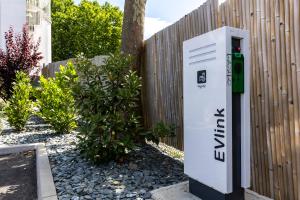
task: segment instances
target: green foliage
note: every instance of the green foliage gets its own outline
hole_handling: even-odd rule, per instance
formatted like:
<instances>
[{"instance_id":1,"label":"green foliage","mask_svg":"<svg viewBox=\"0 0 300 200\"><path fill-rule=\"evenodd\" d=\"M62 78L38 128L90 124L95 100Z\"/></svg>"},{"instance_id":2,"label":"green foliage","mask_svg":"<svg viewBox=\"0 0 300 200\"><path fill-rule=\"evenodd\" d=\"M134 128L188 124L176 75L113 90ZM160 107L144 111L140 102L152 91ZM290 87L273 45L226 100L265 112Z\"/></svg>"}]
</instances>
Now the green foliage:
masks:
<instances>
[{"instance_id":1,"label":"green foliage","mask_svg":"<svg viewBox=\"0 0 300 200\"><path fill-rule=\"evenodd\" d=\"M1 117L7 105L5 101L1 98L0 99L0 114L1 112L0 117Z\"/></svg>"},{"instance_id":2,"label":"green foliage","mask_svg":"<svg viewBox=\"0 0 300 200\"><path fill-rule=\"evenodd\" d=\"M52 0L52 39L53 61L64 60L78 55L83 52L88 57L93 57L97 55L106 55L109 53L116 52L120 47L121 40L122 20L123 15L120 9L111 5L108 2L101 5L96 1L86 0L82 0L79 5L74 4L73 0Z\"/></svg>"},{"instance_id":3,"label":"green foliage","mask_svg":"<svg viewBox=\"0 0 300 200\"><path fill-rule=\"evenodd\" d=\"M69 7L74 6L74 1L72 0L52 0L51 3L51 12L53 13L62 12L66 12Z\"/></svg>"},{"instance_id":4,"label":"green foliage","mask_svg":"<svg viewBox=\"0 0 300 200\"><path fill-rule=\"evenodd\" d=\"M118 159L134 148L139 139L149 139L158 142L159 137L169 136L174 129L160 122L152 131L145 131L141 123L141 117L139 114L139 98L141 86L141 79L135 72L130 70L131 58L120 54L115 54L108 57L103 66L95 66L87 59L81 57L76 63L76 68L78 72L79 78L78 84L74 88L74 93L80 116L79 117L81 121L80 132L78 136L80 140L79 147L84 155L95 163L104 162L115 159Z\"/></svg>"},{"instance_id":5,"label":"green foliage","mask_svg":"<svg viewBox=\"0 0 300 200\"><path fill-rule=\"evenodd\" d=\"M0 100L0 132L2 132L3 126L3 120L5 117L5 111L7 104L1 97Z\"/></svg>"},{"instance_id":6,"label":"green foliage","mask_svg":"<svg viewBox=\"0 0 300 200\"><path fill-rule=\"evenodd\" d=\"M31 90L32 92L32 87L30 83L30 79L28 75L23 72L18 72L16 75L16 81L13 85L13 93L11 97L8 102L8 106L5 109L5 114L7 115L9 124L14 127L19 131L23 129L30 116L31 115L33 110L32 111L33 106L31 99L30 101Z\"/></svg>"},{"instance_id":7,"label":"green foliage","mask_svg":"<svg viewBox=\"0 0 300 200\"><path fill-rule=\"evenodd\" d=\"M130 71L131 58L127 57L118 54L112 55L106 60L104 65L99 67L92 64L89 60L82 58L77 61L77 68L79 76L79 81L74 93L76 97L76 104L78 107L82 124L81 124L79 137L80 141L79 147L84 155L96 163L108 161L112 159L117 159L125 154L133 148L136 136L142 129L140 118L137 111L138 103L138 98L140 91L141 81L136 72Z\"/></svg>"},{"instance_id":8,"label":"green foliage","mask_svg":"<svg viewBox=\"0 0 300 200\"><path fill-rule=\"evenodd\" d=\"M55 131L59 133L68 133L72 131L76 126L75 101L72 92L72 86L76 83L77 79L77 75L73 64L69 63L65 66L60 66L60 72L56 72L56 78L51 78L47 79L41 76L40 81L41 87L35 91L35 95L37 99L37 103L39 110L38 115L41 117L51 125L52 125Z\"/></svg>"},{"instance_id":9,"label":"green foliage","mask_svg":"<svg viewBox=\"0 0 300 200\"><path fill-rule=\"evenodd\" d=\"M171 137L175 136L175 132L176 126L173 124L170 125L165 123L161 121L156 124L155 125L152 129L153 130L146 131L142 133L141 134L145 136L146 139L153 142L158 145L159 143L159 138L170 137Z\"/></svg>"}]
</instances>

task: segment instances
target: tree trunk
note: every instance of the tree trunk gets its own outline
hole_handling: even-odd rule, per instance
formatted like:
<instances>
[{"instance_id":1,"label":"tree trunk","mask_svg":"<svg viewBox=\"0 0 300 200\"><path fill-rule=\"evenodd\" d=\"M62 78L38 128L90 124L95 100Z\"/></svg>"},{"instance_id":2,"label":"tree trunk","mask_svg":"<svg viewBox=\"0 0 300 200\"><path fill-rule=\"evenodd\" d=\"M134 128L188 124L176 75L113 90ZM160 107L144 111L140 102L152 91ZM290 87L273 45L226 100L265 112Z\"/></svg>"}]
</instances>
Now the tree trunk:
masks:
<instances>
[{"instance_id":1,"label":"tree trunk","mask_svg":"<svg viewBox=\"0 0 300 200\"><path fill-rule=\"evenodd\" d=\"M143 42L144 26L145 10L146 0L125 0L124 13L123 26L122 31L122 35L121 50L124 54L128 54L132 55L133 59L133 70L136 70L140 75L141 65L141 60L143 49Z\"/></svg>"},{"instance_id":2,"label":"tree trunk","mask_svg":"<svg viewBox=\"0 0 300 200\"><path fill-rule=\"evenodd\" d=\"M133 59L132 70L136 70L139 76L141 73L143 46L144 22L145 14L145 10L146 0L125 0L124 13L122 32L121 50L124 54L131 55ZM136 136L136 142L145 143L145 138L138 134ZM143 115L141 96L140 97L140 104L138 110L139 113L142 117ZM143 116L141 121L143 125Z\"/></svg>"}]
</instances>

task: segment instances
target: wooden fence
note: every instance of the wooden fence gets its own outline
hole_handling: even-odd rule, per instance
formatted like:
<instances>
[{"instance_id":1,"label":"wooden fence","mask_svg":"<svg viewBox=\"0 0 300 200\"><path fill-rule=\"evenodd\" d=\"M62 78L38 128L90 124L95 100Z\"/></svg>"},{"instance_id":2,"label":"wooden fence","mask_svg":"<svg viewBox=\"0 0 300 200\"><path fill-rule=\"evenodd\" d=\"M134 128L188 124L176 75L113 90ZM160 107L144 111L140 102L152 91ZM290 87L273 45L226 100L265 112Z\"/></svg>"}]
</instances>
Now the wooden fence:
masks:
<instances>
[{"instance_id":1,"label":"wooden fence","mask_svg":"<svg viewBox=\"0 0 300 200\"><path fill-rule=\"evenodd\" d=\"M157 33L145 42L144 65L142 71L144 87L143 92L144 117L147 126L151 126L161 120L174 123L178 126L177 133L177 138L164 140L164 142L183 150L183 112L182 71L183 66L182 55L182 45L183 41L225 25L246 29L250 31L251 39L251 108L252 142L251 162L252 174L252 189L261 194L275 199L286 200L300 200L300 134L299 130L300 116L300 9L300 0L228 0L218 6L218 0L209 0L196 10L185 16L176 23Z\"/></svg>"}]
</instances>

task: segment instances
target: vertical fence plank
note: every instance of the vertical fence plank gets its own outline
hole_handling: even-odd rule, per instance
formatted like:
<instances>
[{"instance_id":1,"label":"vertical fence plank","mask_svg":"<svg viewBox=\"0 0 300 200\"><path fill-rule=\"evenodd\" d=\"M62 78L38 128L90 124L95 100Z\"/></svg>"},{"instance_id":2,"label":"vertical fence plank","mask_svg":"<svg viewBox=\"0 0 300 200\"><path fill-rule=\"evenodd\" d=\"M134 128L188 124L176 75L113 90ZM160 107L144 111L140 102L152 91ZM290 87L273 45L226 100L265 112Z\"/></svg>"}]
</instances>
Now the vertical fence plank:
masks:
<instances>
[{"instance_id":1,"label":"vertical fence plank","mask_svg":"<svg viewBox=\"0 0 300 200\"><path fill-rule=\"evenodd\" d=\"M273 170L272 165L273 167L272 158L272 148L271 144L270 127L270 121L269 96L268 77L269 71L268 67L267 50L267 41L266 20L266 13L265 4L266 2L262 0L261 2L260 0L261 14L261 29L262 61L262 68L264 83L263 81L264 88L263 86L264 96L264 102L263 107L264 107L263 111L265 114L265 127L266 135L267 151L268 159L267 157L268 164L267 173L269 174L267 178L268 178L268 180L266 195L271 196L272 193L273 195Z\"/></svg>"},{"instance_id":2,"label":"vertical fence plank","mask_svg":"<svg viewBox=\"0 0 300 200\"><path fill-rule=\"evenodd\" d=\"M299 191L300 183L299 179L300 173L298 169L299 165L298 161L299 159L299 155L297 155L297 148L300 149L297 146L297 141L300 133L299 128L299 121L296 119L299 119L299 110L297 86L297 75L295 51L295 34L294 15L294 0L290 0L290 12L290 30L291 58L291 64L292 94L292 100L291 104L292 104L294 108L292 109L294 122L294 130L290 130L293 136L293 145L292 150L294 155L292 156L294 157L293 162L293 176L295 180L294 181L295 199L299 199L300 197Z\"/></svg>"},{"instance_id":3,"label":"vertical fence plank","mask_svg":"<svg viewBox=\"0 0 300 200\"><path fill-rule=\"evenodd\" d=\"M299 190L300 184L300 133L299 129L300 119L300 97L299 99L300 91L300 86L299 88L300 82L300 31L300 23L299 25L300 17L300 1L298 0L294 0L294 7L293 5L294 10L293 14L294 30L294 40L295 48L294 46L295 52L295 59L294 74L295 72L293 83L297 83L295 86L294 92L298 94L296 95L295 95L298 99L295 98L295 105L297 105L297 107L295 113L297 114L295 117L297 128L295 135L295 141L297 160L297 169L298 179L297 177L298 183L298 187L297 189L298 197L300 197L300 188Z\"/></svg>"}]
</instances>

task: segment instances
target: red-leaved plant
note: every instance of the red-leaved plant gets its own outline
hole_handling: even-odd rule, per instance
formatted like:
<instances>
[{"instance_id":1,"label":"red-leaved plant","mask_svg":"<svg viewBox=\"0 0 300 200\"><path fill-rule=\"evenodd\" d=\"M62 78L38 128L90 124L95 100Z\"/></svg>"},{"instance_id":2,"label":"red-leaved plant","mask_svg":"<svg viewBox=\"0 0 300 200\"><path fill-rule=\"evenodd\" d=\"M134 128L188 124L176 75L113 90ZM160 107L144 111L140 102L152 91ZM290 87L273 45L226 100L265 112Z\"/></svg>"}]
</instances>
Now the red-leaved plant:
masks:
<instances>
[{"instance_id":1,"label":"red-leaved plant","mask_svg":"<svg viewBox=\"0 0 300 200\"><path fill-rule=\"evenodd\" d=\"M8 32L5 32L6 50L0 49L0 97L5 100L8 100L12 94L12 84L16 78L16 74L19 70L29 74L32 69L37 66L39 61L43 58L41 54L38 50L40 44L40 40L36 43L31 39L27 24L26 26L24 24L23 29L21 34L14 34L14 31L12 27L9 28Z\"/></svg>"}]
</instances>

